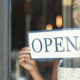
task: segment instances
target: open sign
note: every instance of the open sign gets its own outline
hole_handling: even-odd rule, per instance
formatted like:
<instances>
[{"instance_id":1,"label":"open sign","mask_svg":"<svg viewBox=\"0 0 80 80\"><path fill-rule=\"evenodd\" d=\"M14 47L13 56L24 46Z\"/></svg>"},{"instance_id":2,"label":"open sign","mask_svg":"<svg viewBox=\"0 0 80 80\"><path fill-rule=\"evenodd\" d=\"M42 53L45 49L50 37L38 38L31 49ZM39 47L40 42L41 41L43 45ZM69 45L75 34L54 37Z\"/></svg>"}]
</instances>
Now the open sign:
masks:
<instances>
[{"instance_id":1,"label":"open sign","mask_svg":"<svg viewBox=\"0 0 80 80\"><path fill-rule=\"evenodd\" d=\"M35 31L37 32L33 31L28 33L29 39L29 45L31 53L31 58L34 59L40 59L55 58L69 58L80 57L80 50L79 52L80 46L80 30L56 30L56 31L54 30L52 31Z\"/></svg>"}]
</instances>

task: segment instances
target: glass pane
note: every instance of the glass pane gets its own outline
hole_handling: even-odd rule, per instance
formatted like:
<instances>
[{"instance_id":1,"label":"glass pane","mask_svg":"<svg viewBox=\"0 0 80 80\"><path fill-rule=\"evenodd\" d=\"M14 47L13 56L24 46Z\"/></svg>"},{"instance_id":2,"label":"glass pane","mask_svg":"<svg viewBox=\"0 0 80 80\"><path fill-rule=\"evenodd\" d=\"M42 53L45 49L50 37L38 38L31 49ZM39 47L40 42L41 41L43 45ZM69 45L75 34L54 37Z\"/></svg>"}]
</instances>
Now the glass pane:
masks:
<instances>
[{"instance_id":1,"label":"glass pane","mask_svg":"<svg viewBox=\"0 0 80 80\"><path fill-rule=\"evenodd\" d=\"M38 69L37 68L36 74L35 73L31 73L29 70L31 67L33 65L27 65L28 62L26 62L27 67L28 66L30 66L29 69L26 69L20 66L19 61L21 59L17 57L21 55L18 55L18 54L21 49L27 46L28 46L28 41L27 32L29 31L46 30L61 29L63 28L62 21L62 0L11 0L11 6L12 6L11 8L12 12L11 17L12 23L11 21L12 25L12 32L11 30L12 34L11 36L12 38L12 51L11 56L12 54L11 59L12 59L11 64L11 69L12 73L11 76L11 80L33 80L35 78L38 80L40 79L38 78L42 78L42 75L45 80L47 80L56 79L57 75L57 68L59 60L48 60L34 61L38 64L36 64ZM35 68L33 71L35 72ZM36 76L34 76L35 74Z\"/></svg>"},{"instance_id":2,"label":"glass pane","mask_svg":"<svg viewBox=\"0 0 80 80\"><path fill-rule=\"evenodd\" d=\"M12 31L11 29L12 35L11 34L12 39L11 46L12 46L11 61L11 80L44 80L42 79L49 80L75 80L73 79L79 80L80 75L76 75L80 73L80 59L74 58L73 60L72 58L68 59L64 59L54 60L55 59L49 60L30 60L29 52L29 48L24 48L27 47L28 47L28 41L27 32L30 31L48 30L61 29L68 28L72 29L74 28L78 28L79 30L80 24L80 0L11 0L11 11L12 9L11 17ZM26 59L22 62L20 61L24 59ZM25 55L25 53L28 53L28 54ZM23 52L26 51L28 52Z\"/></svg>"}]
</instances>

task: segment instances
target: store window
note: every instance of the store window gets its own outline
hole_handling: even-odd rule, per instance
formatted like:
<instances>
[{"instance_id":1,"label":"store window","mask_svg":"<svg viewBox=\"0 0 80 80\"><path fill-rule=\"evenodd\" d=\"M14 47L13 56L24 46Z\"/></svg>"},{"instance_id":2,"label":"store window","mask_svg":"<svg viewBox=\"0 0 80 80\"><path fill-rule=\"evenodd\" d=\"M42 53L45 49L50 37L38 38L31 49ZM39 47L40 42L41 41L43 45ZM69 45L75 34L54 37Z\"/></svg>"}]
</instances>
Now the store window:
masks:
<instances>
[{"instance_id":1,"label":"store window","mask_svg":"<svg viewBox=\"0 0 80 80\"><path fill-rule=\"evenodd\" d=\"M20 66L19 61L18 54L21 49L27 46L28 46L28 41L27 32L30 31L48 30L60 29L69 28L75 28L73 27L79 28L80 22L79 24L80 20L79 18L80 13L79 9L80 7L78 6L80 2L80 0L47 0L12 0L11 3L12 16L11 17L12 22L11 27L12 28L11 33L12 31L11 40L12 38L11 43L12 48L11 59L11 69L12 73L11 76L11 80L33 80L33 78L32 74L30 74L29 70L26 69ZM80 71L76 69L79 69L80 67L80 60L78 59L65 59L57 60L51 59L53 60L42 60L34 61L34 64L36 61L37 65L39 77L37 78L41 77L42 79L44 78L46 80L55 80L57 77L57 80L62 80L64 79L62 78L67 78L65 80L68 78L70 79L67 80L69 80L73 79L69 77L71 77L72 74L71 75L67 75L65 71L66 70L70 73L69 71L73 70L75 67L75 79L78 80L77 78L79 77L76 72ZM58 74L57 72L58 69ZM74 72L70 72L72 73Z\"/></svg>"},{"instance_id":2,"label":"store window","mask_svg":"<svg viewBox=\"0 0 80 80\"><path fill-rule=\"evenodd\" d=\"M12 79L10 80L32 80L30 75L28 71L28 70L23 69L19 64L18 60L16 56L17 55L19 50L24 47L28 45L26 32L30 31L45 30L60 29L63 27L62 24L62 2L61 0L55 1L57 0L12 0L12 5L11 3L12 7L12 55L11 53L12 57L12 61L11 65L12 73L11 77ZM52 75L53 66L54 60L44 60L46 61L42 60L44 61L37 61L37 63L39 70L42 75L46 80L50 80Z\"/></svg>"}]
</instances>

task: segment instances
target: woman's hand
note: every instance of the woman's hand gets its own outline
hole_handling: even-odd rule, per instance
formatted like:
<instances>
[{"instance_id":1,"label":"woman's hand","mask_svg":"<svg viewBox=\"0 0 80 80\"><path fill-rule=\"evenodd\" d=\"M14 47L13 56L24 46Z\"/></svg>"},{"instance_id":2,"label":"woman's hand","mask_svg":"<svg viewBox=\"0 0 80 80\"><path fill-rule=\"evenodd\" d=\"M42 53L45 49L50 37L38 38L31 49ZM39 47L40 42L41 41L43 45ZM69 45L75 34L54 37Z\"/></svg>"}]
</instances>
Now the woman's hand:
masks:
<instances>
[{"instance_id":1,"label":"woman's hand","mask_svg":"<svg viewBox=\"0 0 80 80\"><path fill-rule=\"evenodd\" d=\"M30 51L29 47L24 47L26 48L21 48L23 49L19 51L19 64L24 68L29 71L29 72L33 78L35 80L43 80L43 79L40 73L39 72L36 62L36 61L30 59Z\"/></svg>"},{"instance_id":2,"label":"woman's hand","mask_svg":"<svg viewBox=\"0 0 80 80\"><path fill-rule=\"evenodd\" d=\"M30 51L29 47L24 47L26 48L21 48L23 49L19 51L19 64L27 70L29 71L33 71L36 66L36 62L34 60L30 60Z\"/></svg>"}]
</instances>

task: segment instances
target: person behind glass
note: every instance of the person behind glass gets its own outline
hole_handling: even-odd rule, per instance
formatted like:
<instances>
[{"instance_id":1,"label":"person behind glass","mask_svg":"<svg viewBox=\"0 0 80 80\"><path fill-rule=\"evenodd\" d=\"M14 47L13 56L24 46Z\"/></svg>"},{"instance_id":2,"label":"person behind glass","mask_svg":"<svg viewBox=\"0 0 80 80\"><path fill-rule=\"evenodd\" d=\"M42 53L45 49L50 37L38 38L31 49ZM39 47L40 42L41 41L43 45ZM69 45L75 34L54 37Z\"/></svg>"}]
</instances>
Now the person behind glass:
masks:
<instances>
[{"instance_id":1,"label":"person behind glass","mask_svg":"<svg viewBox=\"0 0 80 80\"><path fill-rule=\"evenodd\" d=\"M34 80L44 80L44 79L40 73L37 66L36 61L32 60L30 60L30 54L29 56L30 52L30 51L29 47L25 47L24 49L23 47L21 51L19 51L19 62L22 67L29 71L30 74ZM73 5L73 13L72 16L73 14L73 19L76 27L80 27L80 0L74 0ZM56 60L53 62L54 66L53 67L52 80L57 80L57 68L59 61L60 60ZM79 65L79 67L80 67L80 66Z\"/></svg>"},{"instance_id":2,"label":"person behind glass","mask_svg":"<svg viewBox=\"0 0 80 80\"><path fill-rule=\"evenodd\" d=\"M30 51L29 47L23 47L25 48L21 48L23 49L19 51L19 64L24 68L29 71L30 75L32 76L33 80L44 80L44 79L40 73L39 71L35 60L31 60L30 57ZM53 74L54 78L51 79L53 80L57 80L57 66L59 61L57 60L56 60L52 63L54 64L53 69Z\"/></svg>"}]
</instances>

